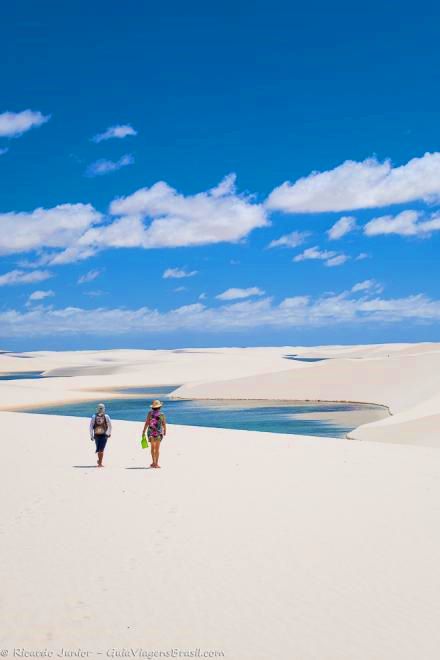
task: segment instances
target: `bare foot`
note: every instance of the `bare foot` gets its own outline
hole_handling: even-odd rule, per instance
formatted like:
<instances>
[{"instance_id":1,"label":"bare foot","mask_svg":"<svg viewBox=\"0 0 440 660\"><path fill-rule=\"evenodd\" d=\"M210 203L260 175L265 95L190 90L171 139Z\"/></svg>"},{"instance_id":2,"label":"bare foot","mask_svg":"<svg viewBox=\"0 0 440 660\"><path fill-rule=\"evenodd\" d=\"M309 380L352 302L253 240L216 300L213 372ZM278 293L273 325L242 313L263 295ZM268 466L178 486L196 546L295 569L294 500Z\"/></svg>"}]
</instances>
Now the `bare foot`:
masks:
<instances>
[{"instance_id":1,"label":"bare foot","mask_svg":"<svg viewBox=\"0 0 440 660\"><path fill-rule=\"evenodd\" d=\"M156 466L155 463L153 463L149 465L151 466L149 467L153 467L154 468Z\"/></svg>"},{"instance_id":2,"label":"bare foot","mask_svg":"<svg viewBox=\"0 0 440 660\"><path fill-rule=\"evenodd\" d=\"M160 468L161 466L157 464L155 464L154 467L156 468Z\"/></svg>"}]
</instances>

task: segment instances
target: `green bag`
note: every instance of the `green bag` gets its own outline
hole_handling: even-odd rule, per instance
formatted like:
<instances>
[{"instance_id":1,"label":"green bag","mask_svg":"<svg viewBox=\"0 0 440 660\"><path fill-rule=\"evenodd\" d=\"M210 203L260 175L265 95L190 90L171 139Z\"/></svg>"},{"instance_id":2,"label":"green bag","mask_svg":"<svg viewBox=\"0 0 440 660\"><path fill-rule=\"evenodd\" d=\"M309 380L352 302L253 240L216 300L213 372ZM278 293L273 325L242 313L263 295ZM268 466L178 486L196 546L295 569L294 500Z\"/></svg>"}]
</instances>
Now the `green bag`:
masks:
<instances>
[{"instance_id":1,"label":"green bag","mask_svg":"<svg viewBox=\"0 0 440 660\"><path fill-rule=\"evenodd\" d=\"M143 436L142 434L141 445L144 450L145 449L149 447L147 436L146 438L145 433Z\"/></svg>"}]
</instances>

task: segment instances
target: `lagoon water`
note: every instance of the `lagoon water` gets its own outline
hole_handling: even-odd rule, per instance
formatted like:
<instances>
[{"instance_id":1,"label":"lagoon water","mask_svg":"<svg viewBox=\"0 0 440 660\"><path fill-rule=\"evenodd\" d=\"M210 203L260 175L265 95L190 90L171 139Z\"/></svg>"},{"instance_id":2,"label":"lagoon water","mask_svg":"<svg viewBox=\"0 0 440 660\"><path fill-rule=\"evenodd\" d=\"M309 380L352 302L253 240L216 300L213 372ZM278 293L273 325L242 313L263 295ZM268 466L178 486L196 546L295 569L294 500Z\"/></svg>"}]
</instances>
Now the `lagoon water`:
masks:
<instances>
[{"instance_id":1,"label":"lagoon water","mask_svg":"<svg viewBox=\"0 0 440 660\"><path fill-rule=\"evenodd\" d=\"M42 372L34 371L23 371L25 372L5 373L0 373L0 381L5 380L12 380L33 379L37 379L42 378Z\"/></svg>"},{"instance_id":2,"label":"lagoon water","mask_svg":"<svg viewBox=\"0 0 440 660\"><path fill-rule=\"evenodd\" d=\"M376 405L324 402L317 403L309 402L226 400L188 400L170 399L169 395L178 385L166 387L154 387L123 390L131 398L116 399L109 396L105 401L108 413L114 419L144 422L152 399L159 398L164 402L164 411L170 424L174 424L221 428L333 437L344 437L350 430L362 424L386 417L387 413L385 409ZM33 409L28 412L88 417L95 411L98 400Z\"/></svg>"}]
</instances>

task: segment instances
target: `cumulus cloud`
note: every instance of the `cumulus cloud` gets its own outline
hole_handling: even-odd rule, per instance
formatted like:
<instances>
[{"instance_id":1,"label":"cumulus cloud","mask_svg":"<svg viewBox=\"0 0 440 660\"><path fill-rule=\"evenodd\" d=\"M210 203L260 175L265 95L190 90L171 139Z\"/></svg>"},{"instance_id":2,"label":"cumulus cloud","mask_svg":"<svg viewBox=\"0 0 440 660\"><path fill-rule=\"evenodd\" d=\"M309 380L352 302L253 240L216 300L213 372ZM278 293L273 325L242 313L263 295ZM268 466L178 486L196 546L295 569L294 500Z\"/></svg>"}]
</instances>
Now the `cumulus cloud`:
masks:
<instances>
[{"instance_id":1,"label":"cumulus cloud","mask_svg":"<svg viewBox=\"0 0 440 660\"><path fill-rule=\"evenodd\" d=\"M114 138L122 139L128 136L133 136L137 135L137 131L129 124L122 125L117 125L109 127L107 130L94 136L92 139L95 143L99 143L106 140Z\"/></svg>"},{"instance_id":2,"label":"cumulus cloud","mask_svg":"<svg viewBox=\"0 0 440 660\"><path fill-rule=\"evenodd\" d=\"M351 292L356 293L362 292L377 293L381 293L383 290L383 286L374 279L369 279L361 282L357 283L351 288Z\"/></svg>"},{"instance_id":3,"label":"cumulus cloud","mask_svg":"<svg viewBox=\"0 0 440 660\"><path fill-rule=\"evenodd\" d=\"M414 158L404 165L395 168L389 160L380 163L376 158L370 158L361 162L347 160L336 168L322 172L312 172L309 176L299 179L293 183L287 181L272 191L266 202L267 208L292 213L306 213L350 210L355 209L382 207L416 200L435 201L440 200L440 153L427 153L419 158Z\"/></svg>"},{"instance_id":4,"label":"cumulus cloud","mask_svg":"<svg viewBox=\"0 0 440 660\"><path fill-rule=\"evenodd\" d=\"M344 254L340 254L327 260L324 264L328 267L335 267L340 266L347 262L350 258L349 256Z\"/></svg>"},{"instance_id":5,"label":"cumulus cloud","mask_svg":"<svg viewBox=\"0 0 440 660\"><path fill-rule=\"evenodd\" d=\"M10 112L5 112L0 115L0 137L19 137L24 133L35 127L38 127L49 121L50 115L44 115L40 112L28 109L18 113Z\"/></svg>"},{"instance_id":6,"label":"cumulus cloud","mask_svg":"<svg viewBox=\"0 0 440 660\"><path fill-rule=\"evenodd\" d=\"M94 162L89 165L86 170L85 175L92 178L93 177L107 174L118 170L126 166L134 164L134 157L130 154L126 154L116 161L113 161L105 159L101 159Z\"/></svg>"},{"instance_id":7,"label":"cumulus cloud","mask_svg":"<svg viewBox=\"0 0 440 660\"><path fill-rule=\"evenodd\" d=\"M163 312L147 307L135 309L101 307L93 309L70 307L56 309L52 307L36 306L24 312L12 309L0 312L0 337L31 336L76 335L104 336L127 335L135 333L157 334L171 329L175 332L186 330L209 332L223 331L228 332L244 329L270 327L277 328L320 327L336 326L340 324L361 324L398 323L409 321L431 323L440 321L440 300L434 300L422 294L398 298L382 298L369 296L364 289L359 296L350 291L345 291L339 294L322 295L314 298L307 296L297 296L286 298L279 304L274 304L271 297L226 304L212 309L200 303L183 306Z\"/></svg>"},{"instance_id":8,"label":"cumulus cloud","mask_svg":"<svg viewBox=\"0 0 440 660\"><path fill-rule=\"evenodd\" d=\"M321 250L318 246L314 246L306 249L304 251L293 258L293 262L300 262L308 260L315 260L324 261L326 266L331 267L339 266L345 263L350 258L349 256L332 251L326 250Z\"/></svg>"},{"instance_id":9,"label":"cumulus cloud","mask_svg":"<svg viewBox=\"0 0 440 660\"><path fill-rule=\"evenodd\" d=\"M53 297L55 294L53 290L36 290L29 296L27 304L31 304L36 301L40 301L45 299L49 297Z\"/></svg>"},{"instance_id":10,"label":"cumulus cloud","mask_svg":"<svg viewBox=\"0 0 440 660\"><path fill-rule=\"evenodd\" d=\"M92 247L77 245L67 248L63 251L51 256L47 257L49 265L62 265L79 262L88 259L96 254L100 250L97 246L92 248Z\"/></svg>"},{"instance_id":11,"label":"cumulus cloud","mask_svg":"<svg viewBox=\"0 0 440 660\"><path fill-rule=\"evenodd\" d=\"M216 296L217 299L226 301L230 300L243 299L256 296L261 296L266 295L264 291L257 287L252 287L248 288L230 288L226 290L222 293Z\"/></svg>"},{"instance_id":12,"label":"cumulus cloud","mask_svg":"<svg viewBox=\"0 0 440 660\"><path fill-rule=\"evenodd\" d=\"M174 268L169 268L164 271L163 275L163 279L179 279L191 277L196 275L198 271L197 270L189 271L184 270L186 269Z\"/></svg>"},{"instance_id":13,"label":"cumulus cloud","mask_svg":"<svg viewBox=\"0 0 440 660\"><path fill-rule=\"evenodd\" d=\"M20 253L47 248L66 248L77 241L83 235L84 231L102 220L102 216L89 204L63 204L50 209L39 208L29 213L0 213L0 254L7 254Z\"/></svg>"},{"instance_id":14,"label":"cumulus cloud","mask_svg":"<svg viewBox=\"0 0 440 660\"><path fill-rule=\"evenodd\" d=\"M146 248L200 245L222 242L237 242L247 236L253 229L269 225L266 214L262 206L253 202L251 197L238 194L235 188L235 175L229 175L216 188L193 195L184 196L162 181L155 184L149 188L144 188L127 197L114 200L110 206L110 213L115 216L119 216L109 227L97 229L89 233L89 239L112 246L126 246L129 239L132 245Z\"/></svg>"},{"instance_id":15,"label":"cumulus cloud","mask_svg":"<svg viewBox=\"0 0 440 660\"><path fill-rule=\"evenodd\" d=\"M281 247L289 247L294 248L299 246L303 244L310 235L310 232L306 231L294 231L290 233L285 235L284 235L277 239L273 240L269 243L268 248Z\"/></svg>"},{"instance_id":16,"label":"cumulus cloud","mask_svg":"<svg viewBox=\"0 0 440 660\"><path fill-rule=\"evenodd\" d=\"M376 218L367 223L364 228L365 235L372 236L392 234L396 234L402 236L418 236L425 237L429 236L432 232L440 230L440 213L434 213L427 219L423 219L424 215L421 211L407 210L394 216L388 215Z\"/></svg>"},{"instance_id":17,"label":"cumulus cloud","mask_svg":"<svg viewBox=\"0 0 440 660\"><path fill-rule=\"evenodd\" d=\"M102 271L101 269L95 269L89 271L83 275L78 278L77 282L79 285L89 283L95 280L101 275Z\"/></svg>"},{"instance_id":18,"label":"cumulus cloud","mask_svg":"<svg viewBox=\"0 0 440 660\"><path fill-rule=\"evenodd\" d=\"M0 255L35 251L40 252L37 260L29 263L44 265L59 265L84 260L107 248L150 248L203 245L225 242L237 242L245 238L252 230L269 224L264 208L249 196L238 194L235 189L235 175L229 175L216 188L186 197L161 181L148 188L144 188L127 197L114 200L110 207L110 214L106 218L89 204L63 204L50 209L40 208L28 213L18 212L0 213Z\"/></svg>"},{"instance_id":19,"label":"cumulus cloud","mask_svg":"<svg viewBox=\"0 0 440 660\"><path fill-rule=\"evenodd\" d=\"M236 186L236 178L237 178L235 173L231 173L226 175L218 185L209 190L210 195L215 198L219 197L223 197L229 195L234 194Z\"/></svg>"},{"instance_id":20,"label":"cumulus cloud","mask_svg":"<svg viewBox=\"0 0 440 660\"><path fill-rule=\"evenodd\" d=\"M319 246L314 246L306 249L300 254L295 256L293 259L294 262L300 262L306 260L327 260L336 256L337 252L325 250L320 250Z\"/></svg>"},{"instance_id":21,"label":"cumulus cloud","mask_svg":"<svg viewBox=\"0 0 440 660\"><path fill-rule=\"evenodd\" d=\"M357 227L356 218L352 216L343 216L329 229L327 233L330 240L337 240L356 229Z\"/></svg>"},{"instance_id":22,"label":"cumulus cloud","mask_svg":"<svg viewBox=\"0 0 440 660\"><path fill-rule=\"evenodd\" d=\"M48 271L43 270L27 271L20 270L16 269L8 272L0 276L0 286L4 286L34 283L49 279L53 275Z\"/></svg>"},{"instance_id":23,"label":"cumulus cloud","mask_svg":"<svg viewBox=\"0 0 440 660\"><path fill-rule=\"evenodd\" d=\"M362 252L355 257L355 261L359 261L364 260L369 258L369 254Z\"/></svg>"}]
</instances>

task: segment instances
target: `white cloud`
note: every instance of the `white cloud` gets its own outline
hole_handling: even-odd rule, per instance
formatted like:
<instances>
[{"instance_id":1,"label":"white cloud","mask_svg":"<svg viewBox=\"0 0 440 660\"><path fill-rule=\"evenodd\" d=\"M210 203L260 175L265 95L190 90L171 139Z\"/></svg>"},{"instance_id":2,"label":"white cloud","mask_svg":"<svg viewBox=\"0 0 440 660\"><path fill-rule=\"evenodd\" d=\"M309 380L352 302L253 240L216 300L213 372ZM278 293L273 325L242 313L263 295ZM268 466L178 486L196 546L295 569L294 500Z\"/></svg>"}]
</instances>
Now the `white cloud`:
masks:
<instances>
[{"instance_id":1,"label":"white cloud","mask_svg":"<svg viewBox=\"0 0 440 660\"><path fill-rule=\"evenodd\" d=\"M39 265L60 265L84 260L107 248L152 248L214 244L220 242L237 242L243 239L255 228L269 225L263 206L254 203L250 197L236 194L234 184L234 178L231 174L215 188L195 195L184 197L162 181L149 188L141 189L128 197L115 200L110 207L111 214L121 217L109 218L104 225L104 216L88 204L63 204L50 209L39 208L29 213L12 212L0 214L0 255L36 251L40 252L37 259L25 262L27 267Z\"/></svg>"},{"instance_id":2,"label":"white cloud","mask_svg":"<svg viewBox=\"0 0 440 660\"><path fill-rule=\"evenodd\" d=\"M326 266L331 267L339 266L345 263L350 258L349 256L332 251L326 250L321 250L318 246L314 246L306 249L304 251L293 258L293 262L299 262L309 260L317 260L324 261Z\"/></svg>"},{"instance_id":3,"label":"white cloud","mask_svg":"<svg viewBox=\"0 0 440 660\"><path fill-rule=\"evenodd\" d=\"M53 276L49 271L36 270L27 272L20 270L12 270L0 276L0 286L5 286L23 284L34 283L46 280Z\"/></svg>"},{"instance_id":4,"label":"white cloud","mask_svg":"<svg viewBox=\"0 0 440 660\"><path fill-rule=\"evenodd\" d=\"M269 243L268 248L281 247L289 247L294 248L299 246L303 244L310 235L310 232L304 231L294 231L290 233L285 235L284 235L277 239L273 240Z\"/></svg>"},{"instance_id":5,"label":"white cloud","mask_svg":"<svg viewBox=\"0 0 440 660\"><path fill-rule=\"evenodd\" d=\"M327 260L324 264L328 267L335 267L340 266L347 262L350 258L350 257L344 254L340 254Z\"/></svg>"},{"instance_id":6,"label":"white cloud","mask_svg":"<svg viewBox=\"0 0 440 660\"><path fill-rule=\"evenodd\" d=\"M83 235L84 231L102 220L102 216L89 204L82 204L65 204L49 209L39 208L29 213L17 213L13 212L0 214L0 254L9 254L26 252L46 248L66 248L76 241Z\"/></svg>"},{"instance_id":7,"label":"white cloud","mask_svg":"<svg viewBox=\"0 0 440 660\"><path fill-rule=\"evenodd\" d=\"M0 148L0 156L6 154L8 152L8 148Z\"/></svg>"},{"instance_id":8,"label":"white cloud","mask_svg":"<svg viewBox=\"0 0 440 660\"><path fill-rule=\"evenodd\" d=\"M46 262L50 265L63 265L71 263L74 263L85 260L95 255L99 250L98 246L94 247L90 247L79 245L74 245L74 246L67 248L63 251L49 257L45 257L49 260Z\"/></svg>"},{"instance_id":9,"label":"white cloud","mask_svg":"<svg viewBox=\"0 0 440 660\"><path fill-rule=\"evenodd\" d=\"M50 290L36 290L29 296L27 304L29 305L30 304L36 301L40 301L49 297L53 297L55 295L54 291Z\"/></svg>"},{"instance_id":10,"label":"white cloud","mask_svg":"<svg viewBox=\"0 0 440 660\"><path fill-rule=\"evenodd\" d=\"M351 292L356 293L362 292L377 293L381 293L383 290L383 286L377 282L373 279L369 279L363 281L356 284L351 288Z\"/></svg>"},{"instance_id":11,"label":"white cloud","mask_svg":"<svg viewBox=\"0 0 440 660\"><path fill-rule=\"evenodd\" d=\"M102 269L95 269L89 271L83 275L78 278L77 283L80 284L84 284L89 283L93 281L99 277L102 273Z\"/></svg>"},{"instance_id":12,"label":"white cloud","mask_svg":"<svg viewBox=\"0 0 440 660\"><path fill-rule=\"evenodd\" d=\"M107 174L118 170L126 166L134 164L134 158L131 154L127 154L123 156L117 161L114 161L103 159L98 160L90 164L86 170L85 174L89 177L93 177Z\"/></svg>"},{"instance_id":13,"label":"white cloud","mask_svg":"<svg viewBox=\"0 0 440 660\"><path fill-rule=\"evenodd\" d=\"M365 280L365 281L355 284L351 289L352 292L357 292L362 291L369 290L374 282L374 280Z\"/></svg>"},{"instance_id":14,"label":"white cloud","mask_svg":"<svg viewBox=\"0 0 440 660\"><path fill-rule=\"evenodd\" d=\"M272 191L266 202L266 206L270 209L283 211L288 213L341 211L355 209L382 207L416 200L435 201L440 200L440 153L427 153L420 158L415 158L400 167L393 167L390 161L380 162L375 158L370 158L361 162L346 161L334 169L322 172L312 172L309 176L299 179L294 183L286 182Z\"/></svg>"},{"instance_id":15,"label":"white cloud","mask_svg":"<svg viewBox=\"0 0 440 660\"><path fill-rule=\"evenodd\" d=\"M213 188L209 190L209 194L214 198L227 196L228 195L234 194L236 186L236 179L237 177L235 173L231 173L225 176L219 184Z\"/></svg>"},{"instance_id":16,"label":"white cloud","mask_svg":"<svg viewBox=\"0 0 440 660\"><path fill-rule=\"evenodd\" d=\"M352 216L343 216L329 229L327 233L330 240L337 240L356 229L357 227L356 218Z\"/></svg>"},{"instance_id":17,"label":"white cloud","mask_svg":"<svg viewBox=\"0 0 440 660\"><path fill-rule=\"evenodd\" d=\"M185 269L175 268L169 268L164 271L163 275L163 279L179 279L191 277L196 275L198 271L195 270L191 271L186 271Z\"/></svg>"},{"instance_id":18,"label":"white cloud","mask_svg":"<svg viewBox=\"0 0 440 660\"><path fill-rule=\"evenodd\" d=\"M337 256L337 252L325 250L320 250L318 246L314 246L306 249L300 254L295 256L293 259L294 262L300 262L306 260L327 260Z\"/></svg>"},{"instance_id":19,"label":"white cloud","mask_svg":"<svg viewBox=\"0 0 440 660\"><path fill-rule=\"evenodd\" d=\"M132 245L146 248L202 245L223 242L236 242L247 236L252 230L269 224L263 206L252 202L251 197L237 194L234 187L235 176L229 175L216 188L190 196L184 196L164 182L159 182L148 188L144 188L127 197L114 200L110 206L110 214L120 217L108 227L95 230L89 233L89 240L117 247L127 245L128 235ZM144 220L151 221L146 227Z\"/></svg>"},{"instance_id":20,"label":"white cloud","mask_svg":"<svg viewBox=\"0 0 440 660\"><path fill-rule=\"evenodd\" d=\"M179 292L177 293L187 291L187 287L183 286L179 286L179 287L174 288L174 292Z\"/></svg>"},{"instance_id":21,"label":"white cloud","mask_svg":"<svg viewBox=\"0 0 440 660\"><path fill-rule=\"evenodd\" d=\"M388 215L376 218L367 223L364 228L365 235L369 236L373 236L391 234L396 234L402 236L418 236L425 237L429 236L432 232L440 230L440 213L435 213L427 220L421 220L424 216L422 212L411 210L405 210L395 216Z\"/></svg>"},{"instance_id":22,"label":"white cloud","mask_svg":"<svg viewBox=\"0 0 440 660\"><path fill-rule=\"evenodd\" d=\"M355 257L355 261L359 261L364 260L369 258L369 256L367 253L361 252Z\"/></svg>"},{"instance_id":23,"label":"white cloud","mask_svg":"<svg viewBox=\"0 0 440 660\"><path fill-rule=\"evenodd\" d=\"M36 306L24 312L12 309L0 312L0 337L69 335L112 336L139 333L157 334L172 329L177 333L183 330L190 330L203 333L220 331L231 332L244 329L270 327L276 328L327 327L343 324L367 324L413 322L436 323L440 322L440 300L434 300L422 294L386 299L368 296L368 292L362 291L360 298L348 290L338 294L322 295L315 298L308 296L296 296L284 299L280 304L276 304L269 298L222 305L212 309L200 303L183 306L163 312L146 307L135 309L101 307L93 309L71 307L56 309L52 307Z\"/></svg>"},{"instance_id":24,"label":"white cloud","mask_svg":"<svg viewBox=\"0 0 440 660\"><path fill-rule=\"evenodd\" d=\"M228 301L230 300L243 299L255 296L261 296L266 295L264 291L257 287L251 287L246 289L238 288L230 288L215 297L218 299Z\"/></svg>"},{"instance_id":25,"label":"white cloud","mask_svg":"<svg viewBox=\"0 0 440 660\"><path fill-rule=\"evenodd\" d=\"M40 112L36 112L29 109L18 113L8 112L0 113L0 137L18 137L32 128L41 126L50 119L50 115L45 116Z\"/></svg>"},{"instance_id":26,"label":"white cloud","mask_svg":"<svg viewBox=\"0 0 440 660\"><path fill-rule=\"evenodd\" d=\"M116 138L122 139L128 136L133 136L137 135L137 131L129 124L123 125L117 125L110 127L102 133L96 135L91 139L96 143L98 143L109 139Z\"/></svg>"}]
</instances>

